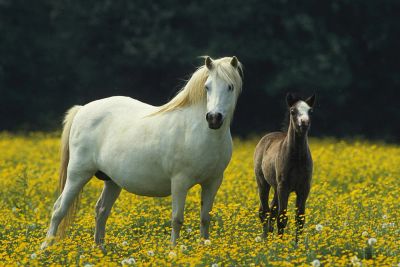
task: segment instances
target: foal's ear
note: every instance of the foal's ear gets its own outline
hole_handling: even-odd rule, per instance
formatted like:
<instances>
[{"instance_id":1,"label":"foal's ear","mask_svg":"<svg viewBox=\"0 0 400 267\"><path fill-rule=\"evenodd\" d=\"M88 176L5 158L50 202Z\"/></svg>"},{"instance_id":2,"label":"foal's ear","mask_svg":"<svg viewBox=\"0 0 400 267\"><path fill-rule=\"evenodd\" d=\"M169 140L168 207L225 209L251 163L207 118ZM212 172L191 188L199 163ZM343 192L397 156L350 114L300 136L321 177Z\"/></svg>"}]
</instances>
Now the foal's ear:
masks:
<instances>
[{"instance_id":1,"label":"foal's ear","mask_svg":"<svg viewBox=\"0 0 400 267\"><path fill-rule=\"evenodd\" d=\"M288 106L291 107L298 101L298 97L296 96L292 93L287 93L286 97L286 101Z\"/></svg>"},{"instance_id":2,"label":"foal's ear","mask_svg":"<svg viewBox=\"0 0 400 267\"><path fill-rule=\"evenodd\" d=\"M230 62L230 63L234 68L238 68L239 62L238 64L238 60L236 56L233 56Z\"/></svg>"},{"instance_id":3,"label":"foal's ear","mask_svg":"<svg viewBox=\"0 0 400 267\"><path fill-rule=\"evenodd\" d=\"M208 55L205 59L205 64L207 68L207 69L212 70L213 68L213 62L212 60Z\"/></svg>"},{"instance_id":4,"label":"foal's ear","mask_svg":"<svg viewBox=\"0 0 400 267\"><path fill-rule=\"evenodd\" d=\"M313 107L315 103L316 96L314 93L313 95L306 99L305 102L311 107Z\"/></svg>"}]
</instances>

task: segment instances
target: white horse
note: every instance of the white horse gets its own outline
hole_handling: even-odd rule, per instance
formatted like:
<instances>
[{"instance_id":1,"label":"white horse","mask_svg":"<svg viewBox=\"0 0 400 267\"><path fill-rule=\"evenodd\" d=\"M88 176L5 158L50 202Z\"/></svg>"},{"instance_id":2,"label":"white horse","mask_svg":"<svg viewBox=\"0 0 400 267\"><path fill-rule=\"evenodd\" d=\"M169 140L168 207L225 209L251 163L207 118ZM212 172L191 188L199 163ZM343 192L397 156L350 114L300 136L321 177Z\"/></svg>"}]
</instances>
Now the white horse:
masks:
<instances>
[{"instance_id":1,"label":"white horse","mask_svg":"<svg viewBox=\"0 0 400 267\"><path fill-rule=\"evenodd\" d=\"M232 141L230 131L230 125L235 107L242 85L242 67L236 57L227 57L216 60L206 57L205 66L199 67L184 87L171 101L158 108L128 97L117 96L94 101L82 106L75 106L68 111L64 121L61 150L60 188L61 194L55 203L50 224L45 241L41 245L42 250L49 246L56 235L64 237L67 225L71 222L82 188L94 175L105 181L103 190L96 206L96 219L95 242L103 249L106 222L112 207L119 195L122 188L132 193L143 196L160 197L172 195L172 226L171 243L175 246L183 223L185 201L188 190L196 184L200 184L202 188L201 197L201 237L209 239L210 214L216 193L220 186L224 172L231 158L232 150Z\"/></svg>"}]
</instances>

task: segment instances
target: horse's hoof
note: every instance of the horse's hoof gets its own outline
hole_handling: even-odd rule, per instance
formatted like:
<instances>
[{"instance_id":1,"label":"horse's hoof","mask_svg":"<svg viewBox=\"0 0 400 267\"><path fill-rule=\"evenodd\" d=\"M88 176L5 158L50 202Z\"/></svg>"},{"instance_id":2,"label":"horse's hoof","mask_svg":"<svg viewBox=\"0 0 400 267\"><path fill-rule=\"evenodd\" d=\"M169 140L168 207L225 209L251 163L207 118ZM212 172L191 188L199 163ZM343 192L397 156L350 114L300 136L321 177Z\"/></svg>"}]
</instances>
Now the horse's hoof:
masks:
<instances>
[{"instance_id":1,"label":"horse's hoof","mask_svg":"<svg viewBox=\"0 0 400 267\"><path fill-rule=\"evenodd\" d=\"M42 244L41 243L40 250L44 250L46 249L54 243L55 238L53 237L48 237L50 238L46 238L45 240Z\"/></svg>"},{"instance_id":2,"label":"horse's hoof","mask_svg":"<svg viewBox=\"0 0 400 267\"><path fill-rule=\"evenodd\" d=\"M40 250L44 250L47 249L51 244L47 241L45 241L41 244L40 249Z\"/></svg>"}]
</instances>

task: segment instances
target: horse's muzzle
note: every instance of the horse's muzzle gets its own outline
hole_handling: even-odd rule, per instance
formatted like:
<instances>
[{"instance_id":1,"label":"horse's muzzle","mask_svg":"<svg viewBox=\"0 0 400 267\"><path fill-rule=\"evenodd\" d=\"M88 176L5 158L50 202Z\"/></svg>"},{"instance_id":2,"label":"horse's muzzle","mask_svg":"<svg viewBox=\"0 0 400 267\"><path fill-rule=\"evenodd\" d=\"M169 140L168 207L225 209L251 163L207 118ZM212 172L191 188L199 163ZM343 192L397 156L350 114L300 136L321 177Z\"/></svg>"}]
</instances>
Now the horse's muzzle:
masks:
<instances>
[{"instance_id":1,"label":"horse's muzzle","mask_svg":"<svg viewBox=\"0 0 400 267\"><path fill-rule=\"evenodd\" d=\"M218 129L222 126L223 122L223 116L222 114L217 112L217 113L208 112L206 115L206 119L208 123L209 128L212 129Z\"/></svg>"}]
</instances>

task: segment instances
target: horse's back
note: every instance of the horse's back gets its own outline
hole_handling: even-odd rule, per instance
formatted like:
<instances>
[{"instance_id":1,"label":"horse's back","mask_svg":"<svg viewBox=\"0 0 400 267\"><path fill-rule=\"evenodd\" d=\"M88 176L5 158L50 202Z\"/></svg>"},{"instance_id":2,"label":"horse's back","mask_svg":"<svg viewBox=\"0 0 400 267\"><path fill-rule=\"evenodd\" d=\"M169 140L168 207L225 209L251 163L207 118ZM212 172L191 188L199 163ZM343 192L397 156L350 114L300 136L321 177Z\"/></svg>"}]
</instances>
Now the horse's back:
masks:
<instances>
[{"instance_id":1,"label":"horse's back","mask_svg":"<svg viewBox=\"0 0 400 267\"><path fill-rule=\"evenodd\" d=\"M286 136L286 134L282 132L273 132L267 134L261 138L257 145L255 150L254 157L255 161L258 160L262 159L262 158L264 154L271 146L272 145L278 142L280 142L284 140Z\"/></svg>"},{"instance_id":2,"label":"horse's back","mask_svg":"<svg viewBox=\"0 0 400 267\"><path fill-rule=\"evenodd\" d=\"M155 107L132 98L121 96L114 96L93 101L83 106L79 111L74 121L74 124L79 125L79 129L89 129L94 132L97 128L116 127L116 124L126 120L128 118L131 120L138 119L155 110Z\"/></svg>"},{"instance_id":3,"label":"horse's back","mask_svg":"<svg viewBox=\"0 0 400 267\"><path fill-rule=\"evenodd\" d=\"M286 138L286 134L282 132L273 132L267 134L261 138L256 147L254 154L254 170L257 176L261 176L265 178L271 185L274 182L271 176L275 173L274 166L274 159L279 151L280 143Z\"/></svg>"},{"instance_id":4,"label":"horse's back","mask_svg":"<svg viewBox=\"0 0 400 267\"><path fill-rule=\"evenodd\" d=\"M79 160L85 159L85 164L94 163L93 160L89 161L98 151L103 141L109 138L109 134L123 131L124 124L138 120L155 109L155 107L128 97L118 96L96 100L82 106L75 116L71 129L70 138L70 153L79 155Z\"/></svg>"},{"instance_id":5,"label":"horse's back","mask_svg":"<svg viewBox=\"0 0 400 267\"><path fill-rule=\"evenodd\" d=\"M156 108L153 106L148 104L132 98L123 96L115 96L101 99L93 101L87 104L83 107L82 111L85 111L93 116L100 116L106 114L113 113L117 113L118 116L122 116L120 115L125 113L123 112L128 112L130 116L135 116L141 113L148 111L154 110Z\"/></svg>"}]
</instances>

